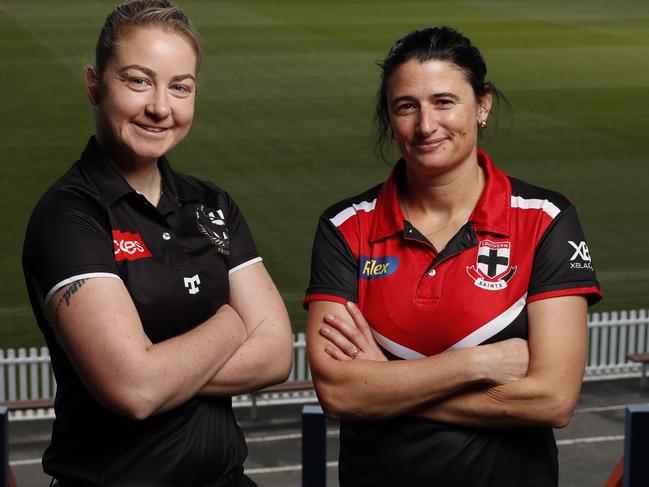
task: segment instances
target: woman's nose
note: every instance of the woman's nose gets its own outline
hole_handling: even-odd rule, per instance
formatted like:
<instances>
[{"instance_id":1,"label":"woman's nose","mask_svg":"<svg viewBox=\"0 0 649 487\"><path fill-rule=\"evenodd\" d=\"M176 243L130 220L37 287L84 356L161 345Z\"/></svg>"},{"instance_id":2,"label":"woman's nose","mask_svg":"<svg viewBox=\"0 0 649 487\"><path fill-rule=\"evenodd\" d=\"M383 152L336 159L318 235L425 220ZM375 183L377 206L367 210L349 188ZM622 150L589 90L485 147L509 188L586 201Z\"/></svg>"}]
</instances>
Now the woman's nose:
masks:
<instances>
[{"instance_id":1,"label":"woman's nose","mask_svg":"<svg viewBox=\"0 0 649 487\"><path fill-rule=\"evenodd\" d=\"M436 131L438 124L435 114L433 109L422 106L419 111L419 115L417 125L417 131L419 136L423 137L427 137Z\"/></svg>"},{"instance_id":2,"label":"woman's nose","mask_svg":"<svg viewBox=\"0 0 649 487\"><path fill-rule=\"evenodd\" d=\"M167 118L170 114L171 110L167 90L159 88L154 91L151 101L146 105L146 113L153 118L158 119L162 119Z\"/></svg>"}]
</instances>

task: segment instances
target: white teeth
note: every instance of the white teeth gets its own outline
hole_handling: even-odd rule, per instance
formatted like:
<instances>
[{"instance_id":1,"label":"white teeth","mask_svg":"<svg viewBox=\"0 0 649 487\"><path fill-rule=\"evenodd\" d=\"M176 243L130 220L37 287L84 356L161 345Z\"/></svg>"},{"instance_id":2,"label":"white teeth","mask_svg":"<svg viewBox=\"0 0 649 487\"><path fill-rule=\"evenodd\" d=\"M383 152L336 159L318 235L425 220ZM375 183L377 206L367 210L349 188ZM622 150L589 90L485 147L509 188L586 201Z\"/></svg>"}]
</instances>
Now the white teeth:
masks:
<instances>
[{"instance_id":1,"label":"white teeth","mask_svg":"<svg viewBox=\"0 0 649 487\"><path fill-rule=\"evenodd\" d=\"M142 126L140 125L141 128L147 131L158 133L163 131L166 130L165 128L153 127Z\"/></svg>"}]
</instances>

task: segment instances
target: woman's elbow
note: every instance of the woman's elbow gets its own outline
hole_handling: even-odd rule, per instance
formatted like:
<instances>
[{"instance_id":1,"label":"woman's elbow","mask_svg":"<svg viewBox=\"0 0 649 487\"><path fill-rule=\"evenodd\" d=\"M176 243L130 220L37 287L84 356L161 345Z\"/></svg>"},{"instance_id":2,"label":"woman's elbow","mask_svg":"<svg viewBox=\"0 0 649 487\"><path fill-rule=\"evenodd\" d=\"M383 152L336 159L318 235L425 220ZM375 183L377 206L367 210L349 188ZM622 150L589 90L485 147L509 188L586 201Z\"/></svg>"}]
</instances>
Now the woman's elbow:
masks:
<instances>
[{"instance_id":1,"label":"woman's elbow","mask_svg":"<svg viewBox=\"0 0 649 487\"><path fill-rule=\"evenodd\" d=\"M327 417L333 420L339 420L343 419L354 420L375 420L380 419L384 416L371 405L364 402L357 393L355 394L343 385L332 382L314 381L314 383L319 401Z\"/></svg>"},{"instance_id":2,"label":"woman's elbow","mask_svg":"<svg viewBox=\"0 0 649 487\"><path fill-rule=\"evenodd\" d=\"M292 357L290 354L287 358L281 359L274 369L274 376L271 381L276 384L285 382L290 377L292 369Z\"/></svg>"},{"instance_id":3,"label":"woman's elbow","mask_svg":"<svg viewBox=\"0 0 649 487\"><path fill-rule=\"evenodd\" d=\"M286 381L289 377L291 373L293 364L293 348L292 335L278 351L277 355L273 360L275 367L274 366L277 382L278 383Z\"/></svg>"},{"instance_id":4,"label":"woman's elbow","mask_svg":"<svg viewBox=\"0 0 649 487\"><path fill-rule=\"evenodd\" d=\"M331 386L318 381L314 381L317 396L324 413L330 420L338 420L346 418L347 412L344 404L339 399L334 387Z\"/></svg>"},{"instance_id":5,"label":"woman's elbow","mask_svg":"<svg viewBox=\"0 0 649 487\"><path fill-rule=\"evenodd\" d=\"M135 388L114 384L111 388L100 391L94 391L93 396L98 403L105 408L119 415L132 420L141 421L146 419L152 416L161 410L163 406L154 396L153 391L147 391L140 388Z\"/></svg>"},{"instance_id":6,"label":"woman's elbow","mask_svg":"<svg viewBox=\"0 0 649 487\"><path fill-rule=\"evenodd\" d=\"M553 428L560 429L566 427L570 422L576 406L576 401L570 396L563 394L557 394L552 399L551 405L547 408L551 415L549 419L550 426Z\"/></svg>"},{"instance_id":7,"label":"woman's elbow","mask_svg":"<svg viewBox=\"0 0 649 487\"><path fill-rule=\"evenodd\" d=\"M154 415L157 411L156 409L144 404L128 403L118 405L119 409L114 409L114 412L129 419L137 421L143 421Z\"/></svg>"},{"instance_id":8,"label":"woman's elbow","mask_svg":"<svg viewBox=\"0 0 649 487\"><path fill-rule=\"evenodd\" d=\"M254 362L254 366L250 367L248 380L252 384L256 384L255 389L259 390L265 387L283 383L290 377L292 369L292 342L289 342L288 347L278 345L271 348L267 349L267 353L258 355Z\"/></svg>"},{"instance_id":9,"label":"woman's elbow","mask_svg":"<svg viewBox=\"0 0 649 487\"><path fill-rule=\"evenodd\" d=\"M558 429L566 427L571 419L577 402L570 395L552 391L545 394L535 400L535 407L526 410L532 415L524 414L531 425Z\"/></svg>"}]
</instances>

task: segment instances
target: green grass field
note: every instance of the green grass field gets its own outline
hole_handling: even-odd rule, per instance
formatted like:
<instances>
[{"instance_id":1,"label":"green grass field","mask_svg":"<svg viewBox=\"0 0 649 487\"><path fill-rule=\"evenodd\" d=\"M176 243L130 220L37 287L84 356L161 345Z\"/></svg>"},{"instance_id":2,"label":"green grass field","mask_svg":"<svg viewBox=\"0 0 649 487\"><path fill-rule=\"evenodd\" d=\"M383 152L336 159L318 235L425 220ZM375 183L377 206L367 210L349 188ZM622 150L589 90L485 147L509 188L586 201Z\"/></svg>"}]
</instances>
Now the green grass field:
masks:
<instances>
[{"instance_id":1,"label":"green grass field","mask_svg":"<svg viewBox=\"0 0 649 487\"><path fill-rule=\"evenodd\" d=\"M646 148L649 100L649 10L646 1L453 1L259 1L178 0L201 32L205 52L195 124L188 138L170 157L176 169L212 180L230 191L246 214L263 257L286 302L296 331L303 329L306 316L300 305L307 282L312 238L319 213L332 202L361 191L384 179L390 169L371 150L371 120L378 75L375 64L402 33L424 25L449 24L466 33L482 51L489 67L489 78L507 95L514 111L501 113L500 130L484 142L497 163L509 173L568 195L577 205L606 298L594 311L649 307L648 210L649 159ZM2 164L0 226L2 292L0 296L0 348L43 343L29 309L20 266L21 245L28 216L41 193L75 161L93 130L93 116L81 83L81 67L92 59L94 44L104 18L114 2L83 0L0 0L0 160Z\"/></svg>"}]
</instances>

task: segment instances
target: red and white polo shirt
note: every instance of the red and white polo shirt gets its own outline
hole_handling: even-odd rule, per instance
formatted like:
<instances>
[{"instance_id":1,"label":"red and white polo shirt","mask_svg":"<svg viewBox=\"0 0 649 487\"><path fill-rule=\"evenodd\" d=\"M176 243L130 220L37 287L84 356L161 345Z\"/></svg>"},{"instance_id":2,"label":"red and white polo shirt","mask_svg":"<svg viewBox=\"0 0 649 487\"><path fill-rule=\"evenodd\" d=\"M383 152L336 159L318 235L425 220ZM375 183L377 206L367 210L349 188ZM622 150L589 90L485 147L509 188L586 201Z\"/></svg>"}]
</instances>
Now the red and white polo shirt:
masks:
<instances>
[{"instance_id":1,"label":"red and white polo shirt","mask_svg":"<svg viewBox=\"0 0 649 487\"><path fill-rule=\"evenodd\" d=\"M395 357L410 359L425 357L448 350L516 337L527 338L526 304L536 300L566 295L584 295L592 305L601 298L590 254L574 207L567 198L555 192L537 187L508 176L496 167L485 152L479 151L478 159L486 174L486 187L470 219L439 253L423 235L405 219L400 207L398 194L405 172L405 164L400 160L386 182L331 207L322 214L314 242L310 283L304 303L316 300L328 300L343 303L349 300L357 303L371 326L377 342Z\"/></svg>"}]
</instances>

